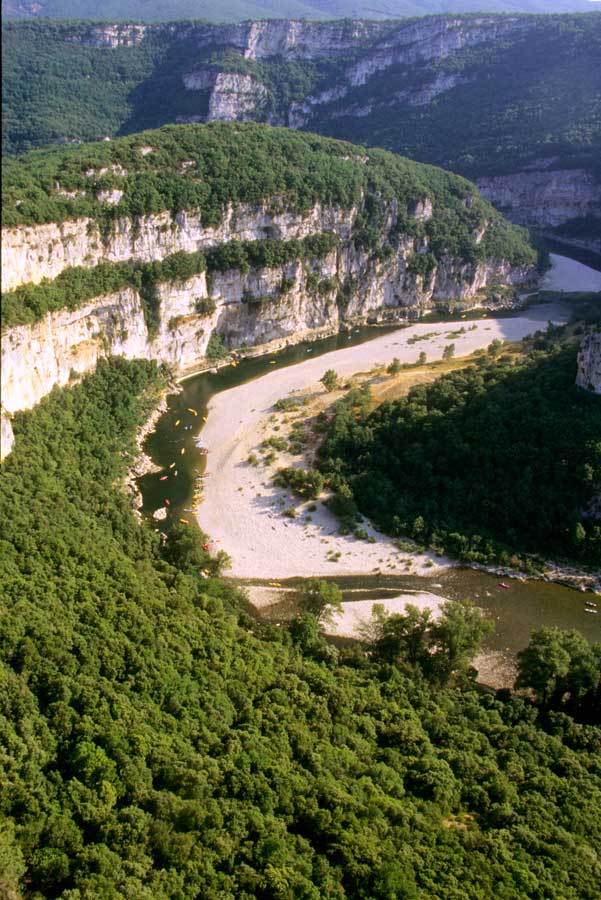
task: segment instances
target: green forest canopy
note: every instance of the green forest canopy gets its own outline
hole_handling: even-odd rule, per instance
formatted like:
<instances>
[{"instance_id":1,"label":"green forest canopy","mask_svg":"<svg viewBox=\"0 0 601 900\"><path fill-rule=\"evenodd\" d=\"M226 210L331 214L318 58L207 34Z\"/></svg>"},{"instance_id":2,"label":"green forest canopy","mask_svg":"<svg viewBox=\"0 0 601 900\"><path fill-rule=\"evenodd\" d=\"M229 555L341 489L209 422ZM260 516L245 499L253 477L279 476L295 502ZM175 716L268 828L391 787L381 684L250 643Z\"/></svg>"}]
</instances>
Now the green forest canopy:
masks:
<instances>
[{"instance_id":1,"label":"green forest canopy","mask_svg":"<svg viewBox=\"0 0 601 900\"><path fill-rule=\"evenodd\" d=\"M229 203L266 204L273 210L285 208L306 211L317 203L348 209L359 206L364 224L376 235L375 227L383 230L391 202L398 204L395 233L429 234L431 248L436 255L446 251L467 260L490 256L530 265L536 259L526 231L506 222L467 180L433 167L416 163L381 150L368 150L314 135L252 124L213 123L208 125L170 126L110 142L35 151L18 158L6 160L3 169L2 221L4 226L57 222L82 216L96 218L106 230L116 219L169 211L174 218L181 211L200 212L204 226L218 225ZM433 215L426 223L415 220L416 205L426 197L433 201ZM123 192L119 203L108 207L97 200L97 192L115 188ZM486 225L485 239L478 243L477 230ZM77 194L73 197L64 196L64 191Z\"/></svg>"},{"instance_id":2,"label":"green forest canopy","mask_svg":"<svg viewBox=\"0 0 601 900\"><path fill-rule=\"evenodd\" d=\"M600 877L601 731L561 713L545 714L520 698L497 698L474 689L468 678L433 684L402 652L403 622L392 622L373 661L352 650L339 653L321 640L305 614L290 633L248 618L235 593L216 576L201 582L197 568L211 563L181 525L163 546L152 528L136 520L119 485L135 450L134 435L166 379L154 363L112 360L72 388L55 391L32 412L14 416L16 443L0 474L2 616L0 620L0 779L0 854L6 887L20 888L25 898L174 900L201 897L205 900L365 900L524 900L597 900ZM550 641L543 634L531 652L524 678L539 687L537 652ZM566 637L565 647L578 649L577 641Z\"/></svg>"},{"instance_id":3,"label":"green forest canopy","mask_svg":"<svg viewBox=\"0 0 601 900\"><path fill-rule=\"evenodd\" d=\"M583 167L601 176L601 134L600 91L601 15L593 10L586 15L524 16L513 29L494 40L456 48L445 58L392 65L346 92L343 99L316 105L305 127L317 132L391 150L425 162L440 165L471 178L512 171L545 158L560 167ZM280 55L247 60L229 30L200 23L180 23L179 29L149 29L141 42L109 49L94 47L85 42L90 23L27 22L7 24L3 30L4 53L3 104L4 153L16 153L60 141L86 141L158 127L183 118L208 116L211 79L219 72L239 72L250 76L263 87L263 97L251 114L255 120L287 124L294 105L348 83L347 67L371 55L378 39L395 40L395 34L413 21L381 23L377 29L348 39L349 49L344 56L325 52L310 59L294 59ZM207 75L207 88L187 91L182 78L191 72ZM450 83L447 89L423 103L413 102L438 81ZM465 30L475 18L464 13Z\"/></svg>"},{"instance_id":4,"label":"green forest canopy","mask_svg":"<svg viewBox=\"0 0 601 900\"><path fill-rule=\"evenodd\" d=\"M340 402L329 434L322 447L322 468L340 494L389 533L407 535L469 561L509 563L523 552L574 560L601 569L601 525L586 512L601 488L601 404L599 398L575 386L576 346L564 344L552 327L547 335L526 343L531 351L522 358L483 356L478 364L447 375L431 384L413 387L406 398L382 404L374 410L358 409L354 395Z\"/></svg>"}]
</instances>

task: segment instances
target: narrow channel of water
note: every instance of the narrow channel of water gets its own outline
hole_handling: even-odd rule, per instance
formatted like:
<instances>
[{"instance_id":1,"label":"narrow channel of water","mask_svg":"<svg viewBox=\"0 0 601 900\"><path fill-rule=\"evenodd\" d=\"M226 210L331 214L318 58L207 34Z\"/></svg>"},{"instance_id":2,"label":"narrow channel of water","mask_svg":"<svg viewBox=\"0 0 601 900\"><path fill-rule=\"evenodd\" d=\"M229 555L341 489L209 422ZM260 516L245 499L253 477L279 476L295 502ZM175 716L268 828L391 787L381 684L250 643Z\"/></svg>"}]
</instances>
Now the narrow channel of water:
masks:
<instances>
[{"instance_id":1,"label":"narrow channel of water","mask_svg":"<svg viewBox=\"0 0 601 900\"><path fill-rule=\"evenodd\" d=\"M160 525L163 530L190 510L196 479L207 469L210 478L210 461L196 448L195 439L201 431L210 399L217 393L258 378L274 369L294 365L306 359L308 353L318 356L343 347L365 342L385 332L397 330L400 325L383 327L366 326L322 340L300 344L260 358L244 360L235 367L229 366L215 373L205 372L184 381L182 393L169 397L167 410L146 443L146 450L162 471L145 476L139 482L143 498L142 512L150 515L158 508L169 505L169 519ZM409 589L429 591L450 599L471 598L496 620L496 631L489 644L490 649L512 655L526 644L532 629L544 625L579 629L590 641L601 640L601 601L597 600L599 615L585 612L585 600L592 597L559 585L536 581L509 581L509 590L500 586L501 579L488 573L456 567L433 579L414 576L372 576L336 579L345 592L345 600L389 597ZM294 612L294 599L288 599L262 612L271 621L282 621ZM557 273L564 275L567 266L556 256ZM547 277L547 289L553 289L553 278Z\"/></svg>"}]
</instances>

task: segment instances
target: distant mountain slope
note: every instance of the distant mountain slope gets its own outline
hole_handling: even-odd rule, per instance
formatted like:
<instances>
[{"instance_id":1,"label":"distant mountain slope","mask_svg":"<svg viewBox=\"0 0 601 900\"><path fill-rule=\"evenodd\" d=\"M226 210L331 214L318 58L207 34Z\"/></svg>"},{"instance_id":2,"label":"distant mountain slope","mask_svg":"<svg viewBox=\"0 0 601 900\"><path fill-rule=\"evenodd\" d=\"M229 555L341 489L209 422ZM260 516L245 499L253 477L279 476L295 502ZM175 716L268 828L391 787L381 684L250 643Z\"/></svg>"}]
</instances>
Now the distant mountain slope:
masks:
<instances>
[{"instance_id":1,"label":"distant mountain slope","mask_svg":"<svg viewBox=\"0 0 601 900\"><path fill-rule=\"evenodd\" d=\"M217 26L195 23L155 25L21 22L4 26L4 149L9 154L49 143L89 140L138 131L167 123L215 120L260 121L313 131L395 151L454 170L477 181L486 195L520 222L567 229L579 239L594 231L589 222L601 206L601 13L572 16L436 16L392 22L342 21L332 22L266 21Z\"/></svg>"},{"instance_id":2,"label":"distant mountain slope","mask_svg":"<svg viewBox=\"0 0 601 900\"><path fill-rule=\"evenodd\" d=\"M376 3L371 0L279 0L122 0L105 0L101 6L93 0L2 0L2 15L6 18L21 18L98 19L100 14L105 20L132 20L153 22L192 18L216 22L232 22L255 18L279 18L292 17L312 19L352 18L385 19L450 12L545 13L581 12L591 10L591 0L380 0Z\"/></svg>"}]
</instances>

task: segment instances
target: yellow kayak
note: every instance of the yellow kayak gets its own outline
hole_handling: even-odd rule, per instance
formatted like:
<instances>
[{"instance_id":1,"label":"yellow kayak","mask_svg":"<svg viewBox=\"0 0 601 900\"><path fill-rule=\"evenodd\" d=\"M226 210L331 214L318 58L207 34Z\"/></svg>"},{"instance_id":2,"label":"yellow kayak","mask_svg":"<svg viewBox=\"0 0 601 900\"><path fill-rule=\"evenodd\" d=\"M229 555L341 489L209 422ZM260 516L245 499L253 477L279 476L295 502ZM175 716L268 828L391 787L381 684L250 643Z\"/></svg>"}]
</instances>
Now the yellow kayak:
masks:
<instances>
[{"instance_id":1,"label":"yellow kayak","mask_svg":"<svg viewBox=\"0 0 601 900\"><path fill-rule=\"evenodd\" d=\"M196 410L192 408L188 408L188 411L194 415L197 416L198 414Z\"/></svg>"}]
</instances>

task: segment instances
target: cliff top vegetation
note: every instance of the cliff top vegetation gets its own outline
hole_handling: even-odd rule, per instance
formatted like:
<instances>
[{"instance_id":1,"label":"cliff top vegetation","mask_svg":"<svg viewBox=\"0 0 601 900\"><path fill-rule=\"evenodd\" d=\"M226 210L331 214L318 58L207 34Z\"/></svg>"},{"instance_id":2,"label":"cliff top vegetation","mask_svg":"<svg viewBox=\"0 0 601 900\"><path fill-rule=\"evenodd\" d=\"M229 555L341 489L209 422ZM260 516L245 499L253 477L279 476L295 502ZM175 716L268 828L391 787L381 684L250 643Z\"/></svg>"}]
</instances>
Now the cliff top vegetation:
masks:
<instances>
[{"instance_id":1,"label":"cliff top vegetation","mask_svg":"<svg viewBox=\"0 0 601 900\"><path fill-rule=\"evenodd\" d=\"M366 150L337 140L256 124L213 123L206 125L172 126L110 141L40 150L6 161L3 167L3 226L14 226L47 223L89 217L108 230L117 219L138 217L168 211L173 219L183 211L199 215L205 227L218 225L230 204L264 205L273 213L284 210L308 211L318 204L348 209L356 233L365 244L375 244L380 234L427 236L430 250L437 256L448 253L468 261L490 257L530 266L536 259L525 230L509 225L478 193L475 187L463 178L379 149ZM102 203L103 192L120 191L115 205ZM421 215L420 206L427 198L432 204L431 216Z\"/></svg>"}]
</instances>

